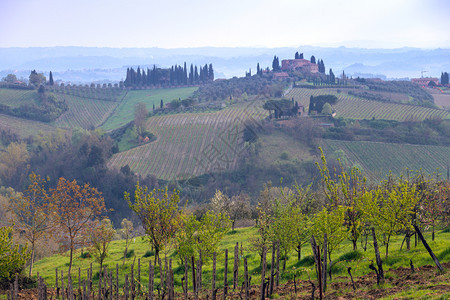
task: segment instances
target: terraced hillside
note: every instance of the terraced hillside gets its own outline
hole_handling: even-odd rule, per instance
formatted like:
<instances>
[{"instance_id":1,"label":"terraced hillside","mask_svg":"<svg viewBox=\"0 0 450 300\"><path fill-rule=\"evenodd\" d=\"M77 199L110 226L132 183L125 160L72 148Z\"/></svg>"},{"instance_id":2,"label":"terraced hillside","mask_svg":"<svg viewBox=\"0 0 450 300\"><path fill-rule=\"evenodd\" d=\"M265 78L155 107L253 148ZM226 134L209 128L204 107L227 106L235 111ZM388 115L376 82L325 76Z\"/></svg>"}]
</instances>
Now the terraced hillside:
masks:
<instances>
[{"instance_id":1,"label":"terraced hillside","mask_svg":"<svg viewBox=\"0 0 450 300\"><path fill-rule=\"evenodd\" d=\"M18 135L22 138L27 138L30 136L34 136L40 132L47 133L55 132L56 128L47 124L42 122L29 120L15 117L3 114L0 114L0 129L8 130Z\"/></svg>"},{"instance_id":2,"label":"terraced hillside","mask_svg":"<svg viewBox=\"0 0 450 300\"><path fill-rule=\"evenodd\" d=\"M69 110L58 118L54 123L55 126L65 128L81 127L86 129L92 127L97 127L103 123L109 116L117 106L119 102L100 100L96 100L65 94L58 94L58 97L65 100L69 107Z\"/></svg>"},{"instance_id":3,"label":"terraced hillside","mask_svg":"<svg viewBox=\"0 0 450 300\"><path fill-rule=\"evenodd\" d=\"M450 118L450 113L444 110L428 108L417 106L395 103L389 103L362 99L357 97L352 96L342 92L338 93L336 89L315 89L293 88L286 96L288 99L293 98L307 109L311 95L315 96L327 94L331 94L337 96L339 100L332 108L336 113L336 117L341 117L355 119L380 119L402 121L422 121L426 119L446 119Z\"/></svg>"},{"instance_id":4,"label":"terraced hillside","mask_svg":"<svg viewBox=\"0 0 450 300\"><path fill-rule=\"evenodd\" d=\"M244 146L242 138L245 121L256 123L268 114L262 107L262 102L253 102L248 104L239 104L213 113L181 114L150 117L147 122L147 129L157 136L156 141L121 153L115 154L109 162L110 168L119 168L129 164L131 170L144 176L151 174L159 178L168 180L173 179L184 179L215 171L228 170L236 167L237 159Z\"/></svg>"},{"instance_id":5,"label":"terraced hillside","mask_svg":"<svg viewBox=\"0 0 450 300\"><path fill-rule=\"evenodd\" d=\"M446 177L447 167L450 162L450 147L440 146L420 145L400 144L358 141L348 141L322 140L322 146L327 157L332 155L335 150L343 150L348 160L353 164L359 164L363 169L368 178L375 180L379 180L384 178L391 171L396 175L405 174L407 168L414 171L422 170L427 173L437 172Z\"/></svg>"},{"instance_id":6,"label":"terraced hillside","mask_svg":"<svg viewBox=\"0 0 450 300\"><path fill-rule=\"evenodd\" d=\"M134 110L135 104L142 102L146 104L148 110L152 112L153 105L158 108L160 105L160 101L163 100L164 104L166 104L175 99L184 99L191 95L197 88L195 87L189 87L187 88L154 89L146 90L132 90L128 92L114 112L101 127L107 131L115 129L128 123L134 119Z\"/></svg>"},{"instance_id":7,"label":"terraced hillside","mask_svg":"<svg viewBox=\"0 0 450 300\"><path fill-rule=\"evenodd\" d=\"M7 88L0 88L0 104L3 104L12 107L18 107L23 104L29 104L34 102L38 99L38 95L36 91L34 90L11 89Z\"/></svg>"},{"instance_id":8,"label":"terraced hillside","mask_svg":"<svg viewBox=\"0 0 450 300\"><path fill-rule=\"evenodd\" d=\"M355 119L380 119L400 121L422 121L426 119L446 119L450 118L450 113L444 110L428 108L417 106L403 104L389 103L366 100L358 99L350 97L346 97L345 99L341 99L332 107L336 112L336 117L341 117Z\"/></svg>"}]
</instances>

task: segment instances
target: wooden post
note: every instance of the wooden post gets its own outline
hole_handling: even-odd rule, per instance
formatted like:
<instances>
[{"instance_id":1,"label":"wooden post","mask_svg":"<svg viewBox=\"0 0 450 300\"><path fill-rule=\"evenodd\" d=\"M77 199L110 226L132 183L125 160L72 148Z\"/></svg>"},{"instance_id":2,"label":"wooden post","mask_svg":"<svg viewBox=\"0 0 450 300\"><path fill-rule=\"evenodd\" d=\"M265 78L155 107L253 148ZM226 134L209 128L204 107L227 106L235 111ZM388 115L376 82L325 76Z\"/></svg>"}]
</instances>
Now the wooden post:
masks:
<instances>
[{"instance_id":1,"label":"wooden post","mask_svg":"<svg viewBox=\"0 0 450 300\"><path fill-rule=\"evenodd\" d=\"M203 264L202 257L202 252L203 251L199 250L199 258L198 267L197 265L198 269L197 275L198 277L197 285L198 283L198 290L201 291L202 287L202 262Z\"/></svg>"},{"instance_id":2,"label":"wooden post","mask_svg":"<svg viewBox=\"0 0 450 300\"><path fill-rule=\"evenodd\" d=\"M164 272L164 290L167 291L167 284L168 268L168 264L167 255L165 255L165 259Z\"/></svg>"},{"instance_id":3,"label":"wooden post","mask_svg":"<svg viewBox=\"0 0 450 300\"><path fill-rule=\"evenodd\" d=\"M92 277L93 273L92 268L92 263L90 263L90 271L89 280L90 278L89 282L90 286L90 291L93 291L92 287L93 283Z\"/></svg>"},{"instance_id":4,"label":"wooden post","mask_svg":"<svg viewBox=\"0 0 450 300\"><path fill-rule=\"evenodd\" d=\"M324 257L323 260L323 264L322 271L323 269L322 275L323 291L325 294L327 283L326 285L327 277L327 235L328 234L324 233L324 244L323 253Z\"/></svg>"},{"instance_id":5,"label":"wooden post","mask_svg":"<svg viewBox=\"0 0 450 300\"><path fill-rule=\"evenodd\" d=\"M318 261L317 267L318 271L319 290L319 299L322 300L323 298L323 290L322 281L321 266L320 249L319 245L317 245Z\"/></svg>"},{"instance_id":6,"label":"wooden post","mask_svg":"<svg viewBox=\"0 0 450 300\"><path fill-rule=\"evenodd\" d=\"M71 275L72 274L68 273L68 288L67 292L68 300L73 300L73 288Z\"/></svg>"},{"instance_id":7,"label":"wooden post","mask_svg":"<svg viewBox=\"0 0 450 300\"><path fill-rule=\"evenodd\" d=\"M261 279L260 298L262 300L266 299L265 298L265 292L264 294L265 288L265 280L266 262L266 255L267 249L265 244L263 247L262 260Z\"/></svg>"},{"instance_id":8,"label":"wooden post","mask_svg":"<svg viewBox=\"0 0 450 300\"><path fill-rule=\"evenodd\" d=\"M86 280L83 280L83 285L82 298L83 300L87 300L88 298L87 294L86 293Z\"/></svg>"},{"instance_id":9,"label":"wooden post","mask_svg":"<svg viewBox=\"0 0 450 300\"><path fill-rule=\"evenodd\" d=\"M244 277L245 295L245 299L248 300L250 299L249 292L249 283L248 270L247 259L248 258L244 257Z\"/></svg>"},{"instance_id":10,"label":"wooden post","mask_svg":"<svg viewBox=\"0 0 450 300\"><path fill-rule=\"evenodd\" d=\"M160 276L160 290L163 290L164 286L164 278L162 264L160 257L158 255L158 260Z\"/></svg>"},{"instance_id":11,"label":"wooden post","mask_svg":"<svg viewBox=\"0 0 450 300\"><path fill-rule=\"evenodd\" d=\"M194 259L194 256L191 256L191 260L192 274L193 290L195 299L199 298L198 297L197 291L196 278L196 271Z\"/></svg>"},{"instance_id":12,"label":"wooden post","mask_svg":"<svg viewBox=\"0 0 450 300\"><path fill-rule=\"evenodd\" d=\"M239 244L237 241L234 251L234 260L233 279L233 289L234 291L237 287L238 289L238 278L239 260Z\"/></svg>"},{"instance_id":13,"label":"wooden post","mask_svg":"<svg viewBox=\"0 0 450 300\"><path fill-rule=\"evenodd\" d=\"M379 251L377 240L374 227L372 227L372 232L374 247L376 258L376 260L378 268L378 272L381 280L384 281L384 274L382 264L382 262Z\"/></svg>"},{"instance_id":14,"label":"wooden post","mask_svg":"<svg viewBox=\"0 0 450 300\"><path fill-rule=\"evenodd\" d=\"M111 300L113 299L113 293L114 289L113 282L113 271L111 271L109 278L109 283L110 287L109 298Z\"/></svg>"},{"instance_id":15,"label":"wooden post","mask_svg":"<svg viewBox=\"0 0 450 300\"><path fill-rule=\"evenodd\" d=\"M81 289L81 269L79 266L78 271L78 288Z\"/></svg>"},{"instance_id":16,"label":"wooden post","mask_svg":"<svg viewBox=\"0 0 450 300\"><path fill-rule=\"evenodd\" d=\"M224 288L223 299L225 300L227 295L228 287L227 273L228 265L228 251L229 250L225 249L225 254L224 271Z\"/></svg>"},{"instance_id":17,"label":"wooden post","mask_svg":"<svg viewBox=\"0 0 450 300\"><path fill-rule=\"evenodd\" d=\"M417 234L419 238L422 242L424 246L434 261L436 265L442 274L444 272L443 268L440 263L438 259L434 254L432 250L426 241L421 232L418 226L414 224L415 225L413 225Z\"/></svg>"},{"instance_id":18,"label":"wooden post","mask_svg":"<svg viewBox=\"0 0 450 300\"><path fill-rule=\"evenodd\" d=\"M216 252L214 252L213 255L213 262L212 279L212 299L215 300L216 298Z\"/></svg>"},{"instance_id":19,"label":"wooden post","mask_svg":"<svg viewBox=\"0 0 450 300\"><path fill-rule=\"evenodd\" d=\"M140 295L141 289L141 267L140 258L138 258L138 268L137 272L138 272L137 276L138 288L138 292Z\"/></svg>"},{"instance_id":20,"label":"wooden post","mask_svg":"<svg viewBox=\"0 0 450 300\"><path fill-rule=\"evenodd\" d=\"M125 274L124 292L125 299L128 300L129 298L128 283L128 274Z\"/></svg>"},{"instance_id":21,"label":"wooden post","mask_svg":"<svg viewBox=\"0 0 450 300\"><path fill-rule=\"evenodd\" d=\"M116 300L120 299L119 298L119 266L120 265L116 264L116 288L115 286Z\"/></svg>"},{"instance_id":22,"label":"wooden post","mask_svg":"<svg viewBox=\"0 0 450 300\"><path fill-rule=\"evenodd\" d=\"M271 268L270 281L269 292L269 296L271 296L273 292L274 281L275 271L275 252L276 244L277 243L273 242L272 249L272 253Z\"/></svg>"},{"instance_id":23,"label":"wooden post","mask_svg":"<svg viewBox=\"0 0 450 300\"><path fill-rule=\"evenodd\" d=\"M168 273L170 285L169 286L169 300L173 300L174 298L174 276L172 268L172 261L173 260L169 259L169 275Z\"/></svg>"},{"instance_id":24,"label":"wooden post","mask_svg":"<svg viewBox=\"0 0 450 300\"><path fill-rule=\"evenodd\" d=\"M98 300L102 300L102 270L99 271L98 286Z\"/></svg>"},{"instance_id":25,"label":"wooden post","mask_svg":"<svg viewBox=\"0 0 450 300\"><path fill-rule=\"evenodd\" d=\"M276 286L277 288L279 287L280 267L279 269L280 255L280 241L277 241L277 248L276 269Z\"/></svg>"},{"instance_id":26,"label":"wooden post","mask_svg":"<svg viewBox=\"0 0 450 300\"><path fill-rule=\"evenodd\" d=\"M59 290L58 273L58 268L56 268L55 270L56 276L55 275L56 290L57 296L59 299L60 288Z\"/></svg>"},{"instance_id":27,"label":"wooden post","mask_svg":"<svg viewBox=\"0 0 450 300\"><path fill-rule=\"evenodd\" d=\"M189 277L188 270L188 259L189 258L185 257L184 275L184 287L183 285L184 299L187 300L188 298L188 275Z\"/></svg>"},{"instance_id":28,"label":"wooden post","mask_svg":"<svg viewBox=\"0 0 450 300\"><path fill-rule=\"evenodd\" d=\"M154 267L151 262L151 259L149 262L149 276L148 289L149 293L148 298L149 300L153 300L153 296L154 278Z\"/></svg>"},{"instance_id":29,"label":"wooden post","mask_svg":"<svg viewBox=\"0 0 450 300\"><path fill-rule=\"evenodd\" d=\"M87 271L87 299L90 299L91 289L90 276L90 272L88 268Z\"/></svg>"},{"instance_id":30,"label":"wooden post","mask_svg":"<svg viewBox=\"0 0 450 300\"><path fill-rule=\"evenodd\" d=\"M130 296L131 300L134 300L135 296L135 291L134 274L134 266L132 263L131 267L130 282Z\"/></svg>"},{"instance_id":31,"label":"wooden post","mask_svg":"<svg viewBox=\"0 0 450 300\"><path fill-rule=\"evenodd\" d=\"M64 300L65 298L64 283L63 269L62 271L61 269L61 299Z\"/></svg>"}]
</instances>

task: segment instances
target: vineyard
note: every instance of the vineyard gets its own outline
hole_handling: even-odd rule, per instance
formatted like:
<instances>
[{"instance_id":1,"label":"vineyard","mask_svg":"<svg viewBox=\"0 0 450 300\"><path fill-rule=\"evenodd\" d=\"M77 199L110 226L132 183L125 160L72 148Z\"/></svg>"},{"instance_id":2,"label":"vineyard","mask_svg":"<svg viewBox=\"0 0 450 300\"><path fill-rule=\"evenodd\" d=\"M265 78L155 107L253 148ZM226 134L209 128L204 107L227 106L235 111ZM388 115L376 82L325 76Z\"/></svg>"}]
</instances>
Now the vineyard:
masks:
<instances>
[{"instance_id":1,"label":"vineyard","mask_svg":"<svg viewBox=\"0 0 450 300\"><path fill-rule=\"evenodd\" d=\"M254 102L249 105L241 104L213 113L183 114L150 117L147 122L147 129L157 136L157 141L121 153L115 154L109 162L110 168L118 168L127 165L134 171L143 176L151 174L159 178L168 180L176 178L183 179L214 171L223 171L235 168L239 156L244 146L242 138L245 121L256 123L268 114L262 108L260 102Z\"/></svg>"},{"instance_id":2,"label":"vineyard","mask_svg":"<svg viewBox=\"0 0 450 300\"><path fill-rule=\"evenodd\" d=\"M72 95L68 95L58 94L59 99L64 100L70 109L54 122L54 126L65 128L73 128L77 127L86 128L96 127L104 122L118 104L118 102L99 100L95 100L83 98Z\"/></svg>"},{"instance_id":3,"label":"vineyard","mask_svg":"<svg viewBox=\"0 0 450 300\"><path fill-rule=\"evenodd\" d=\"M56 92L54 93L76 96L82 98L99 100L110 101L120 101L122 97L126 94L126 91L117 87L114 88L110 87L103 87L105 88L97 87L97 88L85 86L72 86L47 86L46 89L51 92Z\"/></svg>"},{"instance_id":4,"label":"vineyard","mask_svg":"<svg viewBox=\"0 0 450 300\"><path fill-rule=\"evenodd\" d=\"M41 122L24 119L6 115L0 113L0 130L8 130L18 135L22 138L27 138L30 136L34 136L40 132L47 133L55 132L56 128L45 123Z\"/></svg>"},{"instance_id":5,"label":"vineyard","mask_svg":"<svg viewBox=\"0 0 450 300\"><path fill-rule=\"evenodd\" d=\"M38 96L35 90L26 90L14 89L0 88L0 104L6 105L12 107L18 107L23 104L27 104L34 103L38 98Z\"/></svg>"},{"instance_id":6,"label":"vineyard","mask_svg":"<svg viewBox=\"0 0 450 300\"><path fill-rule=\"evenodd\" d=\"M147 109L151 112L154 104L157 109L160 105L160 101L163 100L164 104L166 104L175 99L184 99L191 95L197 88L189 88L181 88L159 89L135 90L128 91L128 92L114 112L101 127L107 131L112 130L122 126L128 123L134 119L134 108L136 104L141 102L146 104Z\"/></svg>"},{"instance_id":7,"label":"vineyard","mask_svg":"<svg viewBox=\"0 0 450 300\"><path fill-rule=\"evenodd\" d=\"M423 171L430 174L436 172L442 176L446 174L448 165L450 161L450 148L442 146L419 145L379 143L360 141L357 142L349 141L322 140L322 146L327 156L332 156L332 153L337 150L343 150L351 164L359 164L362 168L368 178L375 180L383 179L391 170L394 175L405 174L407 169L414 171Z\"/></svg>"},{"instance_id":8,"label":"vineyard","mask_svg":"<svg viewBox=\"0 0 450 300\"><path fill-rule=\"evenodd\" d=\"M344 93L337 93L337 89L311 89L293 88L285 97L292 98L307 109L309 105L310 95L315 96L329 94L337 96L339 100L333 107L337 117L341 117L355 119L381 119L401 121L422 121L426 119L445 119L450 118L450 113L444 110L435 109L403 104L381 102L361 99Z\"/></svg>"},{"instance_id":9,"label":"vineyard","mask_svg":"<svg viewBox=\"0 0 450 300\"><path fill-rule=\"evenodd\" d=\"M340 99L337 104L332 107L337 113L336 117L341 117L355 119L380 119L400 121L422 121L428 119L446 119L450 118L450 113L444 110L428 108L417 106L401 104L389 103L358 99L347 97L344 99Z\"/></svg>"}]
</instances>

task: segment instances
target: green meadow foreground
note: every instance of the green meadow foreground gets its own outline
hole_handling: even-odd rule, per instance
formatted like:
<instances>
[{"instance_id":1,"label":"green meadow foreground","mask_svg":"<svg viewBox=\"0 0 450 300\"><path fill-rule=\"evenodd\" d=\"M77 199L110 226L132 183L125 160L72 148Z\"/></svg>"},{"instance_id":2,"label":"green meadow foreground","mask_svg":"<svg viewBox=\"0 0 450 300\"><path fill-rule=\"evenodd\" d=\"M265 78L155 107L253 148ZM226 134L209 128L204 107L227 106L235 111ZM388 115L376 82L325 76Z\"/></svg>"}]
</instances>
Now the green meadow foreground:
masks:
<instances>
[{"instance_id":1,"label":"green meadow foreground","mask_svg":"<svg viewBox=\"0 0 450 300\"><path fill-rule=\"evenodd\" d=\"M402 298L447 299L450 295L450 278L448 272L441 276L420 240L415 248L413 238L410 251L406 251L406 244L401 251L403 236L396 236L392 242L391 250L387 260L382 253L383 267L385 272L386 282L377 288L376 281L376 274L367 267L375 260L374 250L369 236L366 252L362 249L362 245L358 241L358 250L353 252L350 241L344 241L339 249L334 252L331 258L333 262L331 285L325 294L331 299L341 296L346 298L355 296L363 298L377 295L386 299ZM247 257L249 274L253 288L258 290L261 280L260 256L250 250L250 240L257 235L255 227L247 227L228 232L221 242L217 255L217 275L216 288L223 288L224 268L224 250L228 248L228 284L231 296L233 283L234 245L239 242L239 286L243 281L244 268L243 263L243 257ZM290 252L285 271L281 273L281 288L273 297L279 296L283 299L295 299L309 297L311 288L309 278L317 284L314 260L311 254L311 246L307 243L302 251L302 259L298 261L296 252ZM154 259L148 242L142 237L136 237L129 248L129 256L123 266L124 241L118 240L111 243L109 255L103 265L115 272L116 265L119 264L119 284L122 289L124 282L124 274L131 274L131 263L137 265L139 258L141 265L141 283L144 287L148 287L148 263ZM67 255L55 255L36 262L34 273L38 272L51 287L55 285L55 268L59 271L67 271L69 259ZM450 258L450 234L449 230L437 232L435 241L431 241L431 234L424 235L430 246L441 262L449 268ZM97 287L98 275L98 265L91 258L81 258L81 252L77 251L74 261L72 275L74 286L78 288L78 268L81 268L82 280L86 278L86 271L92 262L94 277L93 287ZM184 263L180 264L179 259L175 252L170 251L166 254L171 261L174 273L176 292L182 293L182 278L184 274ZM210 292L212 273L212 260L204 262L202 277L204 293ZM419 280L399 290L398 286L404 272L408 276L413 276L410 270L410 260L412 260ZM357 284L356 292L352 291L350 278L347 272L348 267L352 268L352 274ZM155 267L155 287L159 285L159 278L158 267ZM298 294L293 291L293 279L295 275L297 282ZM268 251L267 262L268 270L270 269L271 251ZM189 275L189 290L192 291L191 275ZM279 268L282 269L282 261Z\"/></svg>"}]
</instances>

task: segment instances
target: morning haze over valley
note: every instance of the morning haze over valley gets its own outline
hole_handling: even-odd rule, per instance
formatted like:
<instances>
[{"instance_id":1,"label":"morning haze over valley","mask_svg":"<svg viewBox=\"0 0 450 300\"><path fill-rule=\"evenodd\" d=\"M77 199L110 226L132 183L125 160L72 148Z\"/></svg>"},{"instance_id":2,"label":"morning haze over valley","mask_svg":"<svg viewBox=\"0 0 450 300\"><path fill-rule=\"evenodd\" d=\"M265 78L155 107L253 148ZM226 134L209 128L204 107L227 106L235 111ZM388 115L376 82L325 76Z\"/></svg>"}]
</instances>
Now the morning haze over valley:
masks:
<instances>
[{"instance_id":1,"label":"morning haze over valley","mask_svg":"<svg viewBox=\"0 0 450 300\"><path fill-rule=\"evenodd\" d=\"M441 299L450 298L450 33L450 5L447 0L343 1L316 0L220 1L105 1L4 0L0 5L0 299Z\"/></svg>"}]
</instances>

